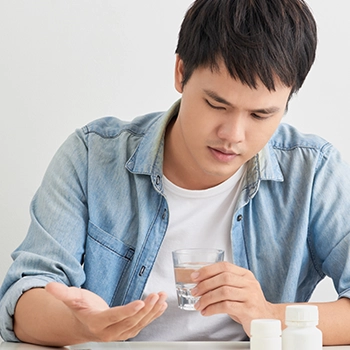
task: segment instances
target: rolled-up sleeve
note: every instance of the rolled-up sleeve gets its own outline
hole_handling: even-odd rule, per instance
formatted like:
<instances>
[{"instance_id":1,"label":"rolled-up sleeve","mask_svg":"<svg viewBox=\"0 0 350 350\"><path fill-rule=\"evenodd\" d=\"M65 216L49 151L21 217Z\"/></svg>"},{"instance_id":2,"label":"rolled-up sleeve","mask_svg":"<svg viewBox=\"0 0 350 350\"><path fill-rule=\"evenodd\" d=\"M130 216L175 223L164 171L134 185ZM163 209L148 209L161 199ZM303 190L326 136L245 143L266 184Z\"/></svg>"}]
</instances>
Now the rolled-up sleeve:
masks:
<instances>
[{"instance_id":1,"label":"rolled-up sleeve","mask_svg":"<svg viewBox=\"0 0 350 350\"><path fill-rule=\"evenodd\" d=\"M6 293L1 300L0 307L0 324L1 336L5 341L14 342L19 342L19 340L16 336L13 330L13 317L15 308L18 300L23 293L33 288L43 288L47 283L51 282L50 279L43 278L37 277L24 277L18 281L8 289Z\"/></svg>"},{"instance_id":2,"label":"rolled-up sleeve","mask_svg":"<svg viewBox=\"0 0 350 350\"><path fill-rule=\"evenodd\" d=\"M30 289L45 287L48 282L56 281L71 286L81 287L85 280L85 274L83 268L84 251L88 219L88 213L86 196L87 150L82 135L77 132L69 137L56 153L47 170L42 183L32 201L30 207L31 223L27 235L22 243L12 254L13 262L5 278L0 290L0 335L6 341L18 341L13 330L13 318L17 302L23 293Z\"/></svg>"},{"instance_id":3,"label":"rolled-up sleeve","mask_svg":"<svg viewBox=\"0 0 350 350\"><path fill-rule=\"evenodd\" d=\"M325 151L320 158L319 164L314 181L314 188L311 206L309 230L309 246L311 250L314 264L323 273L331 278L338 293L339 298L344 297L350 298L350 226L348 218L348 214L350 205L350 169L349 165L342 161L339 152L330 145Z\"/></svg>"}]
</instances>

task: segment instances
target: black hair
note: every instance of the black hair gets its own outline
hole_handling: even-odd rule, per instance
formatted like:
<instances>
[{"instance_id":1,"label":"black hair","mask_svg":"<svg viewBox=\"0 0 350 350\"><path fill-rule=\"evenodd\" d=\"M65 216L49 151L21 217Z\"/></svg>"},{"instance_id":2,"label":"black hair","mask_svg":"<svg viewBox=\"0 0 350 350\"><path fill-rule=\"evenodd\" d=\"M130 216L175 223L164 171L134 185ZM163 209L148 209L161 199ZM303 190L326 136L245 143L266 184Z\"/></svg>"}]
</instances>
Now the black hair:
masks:
<instances>
[{"instance_id":1,"label":"black hair","mask_svg":"<svg viewBox=\"0 0 350 350\"><path fill-rule=\"evenodd\" d=\"M286 86L292 88L292 93L298 91L302 85L314 61L317 43L317 29L315 21L309 8L303 0L196 0L188 10L181 25L176 52L184 63L184 78L182 84L186 84L195 69L201 67L209 67L214 70L219 68L219 60L223 60L230 75L251 87L256 88L258 78L270 91L275 89L276 76Z\"/></svg>"}]
</instances>

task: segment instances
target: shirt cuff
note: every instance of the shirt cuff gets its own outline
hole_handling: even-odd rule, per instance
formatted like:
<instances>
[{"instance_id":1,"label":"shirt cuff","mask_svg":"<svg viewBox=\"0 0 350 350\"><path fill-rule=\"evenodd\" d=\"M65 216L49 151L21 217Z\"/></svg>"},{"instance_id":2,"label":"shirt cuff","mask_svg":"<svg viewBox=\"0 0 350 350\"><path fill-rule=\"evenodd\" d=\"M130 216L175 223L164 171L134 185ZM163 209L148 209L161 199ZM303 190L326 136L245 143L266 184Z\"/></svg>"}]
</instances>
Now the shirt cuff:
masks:
<instances>
[{"instance_id":1,"label":"shirt cuff","mask_svg":"<svg viewBox=\"0 0 350 350\"><path fill-rule=\"evenodd\" d=\"M54 281L50 278L46 278L45 276L37 277L25 277L16 282L14 285L9 288L3 297L0 302L0 335L4 341L15 342L21 342L16 336L13 329L13 318L14 312L17 302L24 292L34 288L44 288L48 283Z\"/></svg>"},{"instance_id":2,"label":"shirt cuff","mask_svg":"<svg viewBox=\"0 0 350 350\"><path fill-rule=\"evenodd\" d=\"M350 289L347 289L338 295L338 299L342 298L346 298L350 299Z\"/></svg>"}]
</instances>

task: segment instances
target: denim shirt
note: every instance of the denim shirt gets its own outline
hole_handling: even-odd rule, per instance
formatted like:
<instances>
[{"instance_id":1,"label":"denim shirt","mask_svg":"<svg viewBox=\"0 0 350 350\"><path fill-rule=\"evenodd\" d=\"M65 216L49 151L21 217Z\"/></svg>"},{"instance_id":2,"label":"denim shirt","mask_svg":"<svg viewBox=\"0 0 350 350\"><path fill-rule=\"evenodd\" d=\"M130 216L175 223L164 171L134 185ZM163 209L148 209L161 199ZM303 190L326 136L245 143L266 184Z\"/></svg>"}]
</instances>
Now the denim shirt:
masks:
<instances>
[{"instance_id":1,"label":"denim shirt","mask_svg":"<svg viewBox=\"0 0 350 350\"><path fill-rule=\"evenodd\" d=\"M126 304L140 298L167 229L169 213L166 199L163 194L162 171L165 129L170 119L177 114L180 100L167 113L151 113L127 123L110 117L97 120L78 130L67 139L55 155L31 204L31 225L23 242L12 255L14 261L7 274L0 291L0 331L4 340L18 341L14 334L12 318L18 298L28 289L45 286L49 281L57 281L70 286L81 286L98 294L111 306ZM308 301L317 283L327 275L333 279L339 297L350 297L350 169L331 144L316 136L302 134L288 124L281 124L264 149L247 163L246 177L232 219L231 239L234 263L252 271L260 283L266 299L272 303L301 302Z\"/></svg>"}]
</instances>

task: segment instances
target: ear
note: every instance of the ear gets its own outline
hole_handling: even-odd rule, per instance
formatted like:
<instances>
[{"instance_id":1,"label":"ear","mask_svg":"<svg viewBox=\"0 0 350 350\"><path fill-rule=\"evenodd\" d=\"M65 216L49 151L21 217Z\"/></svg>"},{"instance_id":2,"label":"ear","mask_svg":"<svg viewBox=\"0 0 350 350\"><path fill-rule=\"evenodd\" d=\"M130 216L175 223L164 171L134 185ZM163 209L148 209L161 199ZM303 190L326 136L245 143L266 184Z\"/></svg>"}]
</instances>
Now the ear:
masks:
<instances>
[{"instance_id":1,"label":"ear","mask_svg":"<svg viewBox=\"0 0 350 350\"><path fill-rule=\"evenodd\" d=\"M178 54L176 55L175 70L175 89L180 93L184 92L183 91L183 83L182 85L184 74L184 65L182 60Z\"/></svg>"}]
</instances>

